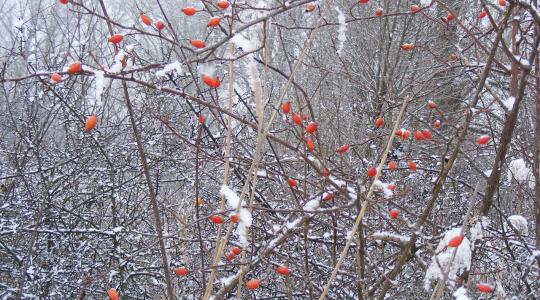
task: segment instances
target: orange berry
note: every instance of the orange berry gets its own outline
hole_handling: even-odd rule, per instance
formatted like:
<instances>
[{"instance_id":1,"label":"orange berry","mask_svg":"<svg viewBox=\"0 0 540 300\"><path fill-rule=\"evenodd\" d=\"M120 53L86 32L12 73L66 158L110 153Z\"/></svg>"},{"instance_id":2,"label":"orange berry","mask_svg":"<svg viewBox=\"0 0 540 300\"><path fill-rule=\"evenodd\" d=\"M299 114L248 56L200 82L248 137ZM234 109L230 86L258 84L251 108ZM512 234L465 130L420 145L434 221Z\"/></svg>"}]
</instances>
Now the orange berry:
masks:
<instances>
[{"instance_id":1,"label":"orange berry","mask_svg":"<svg viewBox=\"0 0 540 300\"><path fill-rule=\"evenodd\" d=\"M376 128L379 128L384 125L384 121L382 117L378 117L376 120L375 125Z\"/></svg>"},{"instance_id":2,"label":"orange berry","mask_svg":"<svg viewBox=\"0 0 540 300\"><path fill-rule=\"evenodd\" d=\"M229 6L230 5L228 1L222 0L218 2L217 5L220 9L227 9Z\"/></svg>"},{"instance_id":3,"label":"orange berry","mask_svg":"<svg viewBox=\"0 0 540 300\"><path fill-rule=\"evenodd\" d=\"M151 18L144 14L141 14L140 17L141 20L145 25L150 26L152 23Z\"/></svg>"},{"instance_id":4,"label":"orange berry","mask_svg":"<svg viewBox=\"0 0 540 300\"><path fill-rule=\"evenodd\" d=\"M108 295L110 300L117 300L119 299L119 295L116 289L114 288L110 288L108 291Z\"/></svg>"},{"instance_id":5,"label":"orange berry","mask_svg":"<svg viewBox=\"0 0 540 300\"><path fill-rule=\"evenodd\" d=\"M246 282L246 288L250 290L255 290L259 288L260 286L261 281L257 279L252 279Z\"/></svg>"},{"instance_id":6,"label":"orange berry","mask_svg":"<svg viewBox=\"0 0 540 300\"><path fill-rule=\"evenodd\" d=\"M479 291L483 293L490 293L494 290L492 286L487 284L481 283L480 283L476 285L476 286Z\"/></svg>"},{"instance_id":7,"label":"orange berry","mask_svg":"<svg viewBox=\"0 0 540 300\"><path fill-rule=\"evenodd\" d=\"M390 161L388 165L388 166L390 170L391 171L395 171L397 166L397 165L395 161Z\"/></svg>"},{"instance_id":8,"label":"orange berry","mask_svg":"<svg viewBox=\"0 0 540 300\"><path fill-rule=\"evenodd\" d=\"M97 123L97 116L95 115L91 115L93 116L88 117L85 123L84 131L87 133L91 132L95 127Z\"/></svg>"},{"instance_id":9,"label":"orange berry","mask_svg":"<svg viewBox=\"0 0 540 300\"><path fill-rule=\"evenodd\" d=\"M417 166L415 162L411 161L410 160L408 164L410 171L415 172L417 170Z\"/></svg>"},{"instance_id":10,"label":"orange berry","mask_svg":"<svg viewBox=\"0 0 540 300\"><path fill-rule=\"evenodd\" d=\"M507 6L506 5L506 0L499 0L498 2L501 7Z\"/></svg>"},{"instance_id":11,"label":"orange berry","mask_svg":"<svg viewBox=\"0 0 540 300\"><path fill-rule=\"evenodd\" d=\"M193 47L194 45L194 47L199 49L204 48L206 44L205 43L204 41L200 40L191 40L190 42Z\"/></svg>"},{"instance_id":12,"label":"orange berry","mask_svg":"<svg viewBox=\"0 0 540 300\"><path fill-rule=\"evenodd\" d=\"M210 19L207 24L207 27L215 27L219 25L220 23L220 19L221 21L220 17L214 17Z\"/></svg>"},{"instance_id":13,"label":"orange berry","mask_svg":"<svg viewBox=\"0 0 540 300\"><path fill-rule=\"evenodd\" d=\"M50 80L52 81L50 82L57 83L61 81L61 76L57 73L53 73L51 76Z\"/></svg>"},{"instance_id":14,"label":"orange berry","mask_svg":"<svg viewBox=\"0 0 540 300\"><path fill-rule=\"evenodd\" d=\"M187 8L183 8L182 11L186 16L192 16L197 12L195 8L193 7L185 7Z\"/></svg>"},{"instance_id":15,"label":"orange berry","mask_svg":"<svg viewBox=\"0 0 540 300\"><path fill-rule=\"evenodd\" d=\"M316 8L316 4L312 2L311 2L307 4L306 7L306 12L313 12Z\"/></svg>"},{"instance_id":16,"label":"orange berry","mask_svg":"<svg viewBox=\"0 0 540 300\"><path fill-rule=\"evenodd\" d=\"M74 61L76 62L72 62L68 67L68 70L67 70L70 75L74 75L80 73L82 70L82 65L80 61Z\"/></svg>"},{"instance_id":17,"label":"orange berry","mask_svg":"<svg viewBox=\"0 0 540 300\"><path fill-rule=\"evenodd\" d=\"M202 77L203 82L210 87L214 88L218 88L219 87L221 83L219 79L219 77L212 77L207 74L203 74Z\"/></svg>"},{"instance_id":18,"label":"orange berry","mask_svg":"<svg viewBox=\"0 0 540 300\"><path fill-rule=\"evenodd\" d=\"M401 49L405 51L409 51L414 49L415 48L414 44L407 43L403 43L405 44L401 45Z\"/></svg>"}]
</instances>

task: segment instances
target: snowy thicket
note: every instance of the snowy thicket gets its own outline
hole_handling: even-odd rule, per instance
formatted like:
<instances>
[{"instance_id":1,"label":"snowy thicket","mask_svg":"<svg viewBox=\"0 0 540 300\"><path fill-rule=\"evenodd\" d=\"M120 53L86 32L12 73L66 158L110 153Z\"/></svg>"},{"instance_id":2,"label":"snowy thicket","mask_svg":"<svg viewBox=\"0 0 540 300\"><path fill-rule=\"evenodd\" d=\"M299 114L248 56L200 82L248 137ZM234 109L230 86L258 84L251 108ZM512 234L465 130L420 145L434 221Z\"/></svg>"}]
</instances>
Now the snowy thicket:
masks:
<instances>
[{"instance_id":1,"label":"snowy thicket","mask_svg":"<svg viewBox=\"0 0 540 300\"><path fill-rule=\"evenodd\" d=\"M104 299L116 291L121 299L241 299L319 299L328 286L326 299L540 299L540 220L537 158L540 149L537 112L539 87L536 53L540 10L529 1L459 1L455 0L375 1L243 0L231 1L5 0L1 6L0 81L0 299ZM447 246L460 233L464 237L458 247ZM504 21L510 7L516 10Z\"/></svg>"}]
</instances>

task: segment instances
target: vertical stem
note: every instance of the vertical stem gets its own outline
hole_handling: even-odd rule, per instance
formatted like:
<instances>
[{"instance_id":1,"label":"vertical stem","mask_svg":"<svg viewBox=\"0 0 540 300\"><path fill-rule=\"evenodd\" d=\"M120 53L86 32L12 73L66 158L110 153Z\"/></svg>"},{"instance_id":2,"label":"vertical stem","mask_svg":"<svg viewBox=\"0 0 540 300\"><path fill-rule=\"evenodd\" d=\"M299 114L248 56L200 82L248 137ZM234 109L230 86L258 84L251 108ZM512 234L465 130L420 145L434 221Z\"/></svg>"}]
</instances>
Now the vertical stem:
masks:
<instances>
[{"instance_id":1,"label":"vertical stem","mask_svg":"<svg viewBox=\"0 0 540 300\"><path fill-rule=\"evenodd\" d=\"M200 223L200 210L199 210L201 203L199 203L199 161L200 145L201 137L203 126L203 124L200 124L197 134L196 146L195 171L195 200L196 220L197 220L196 224L200 251L199 250L200 257L201 263L200 261L201 269L201 278L203 286L202 287L202 291L206 290L205 289L206 281L204 269L204 246L202 240L201 228Z\"/></svg>"}]
</instances>

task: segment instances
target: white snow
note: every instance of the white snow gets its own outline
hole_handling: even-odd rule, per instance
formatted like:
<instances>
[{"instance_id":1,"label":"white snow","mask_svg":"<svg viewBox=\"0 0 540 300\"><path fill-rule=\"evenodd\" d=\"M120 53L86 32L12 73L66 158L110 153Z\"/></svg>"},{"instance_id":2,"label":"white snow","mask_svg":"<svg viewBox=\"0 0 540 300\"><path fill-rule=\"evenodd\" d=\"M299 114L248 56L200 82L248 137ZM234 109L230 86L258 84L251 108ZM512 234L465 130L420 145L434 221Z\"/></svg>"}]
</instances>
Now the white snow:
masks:
<instances>
[{"instance_id":1,"label":"white snow","mask_svg":"<svg viewBox=\"0 0 540 300\"><path fill-rule=\"evenodd\" d=\"M382 240L389 241L387 240L393 241L399 243L403 243L407 242L411 239L410 238L406 236L396 234L389 232L383 231L379 231L381 232L375 232L372 234L372 238L376 240Z\"/></svg>"},{"instance_id":2,"label":"white snow","mask_svg":"<svg viewBox=\"0 0 540 300\"><path fill-rule=\"evenodd\" d=\"M471 265L471 255L472 253L469 240L465 237L462 242L457 248L449 247L447 245L449 240L456 236L461 234L461 228L457 227L447 231L443 239L439 243L435 253L437 253L432 259L431 263L426 271L424 282L424 289L429 290L432 282L443 278L443 275L451 259L453 252L457 249L455 257L449 269L447 285L448 283L451 287L459 274L466 270L469 270Z\"/></svg>"},{"instance_id":3,"label":"white snow","mask_svg":"<svg viewBox=\"0 0 540 300\"><path fill-rule=\"evenodd\" d=\"M521 157L517 159L513 160L509 163L509 167L507 175L507 179L510 183L513 178L520 183L528 183L529 188L534 188L534 184L533 175L531 170L526 163Z\"/></svg>"},{"instance_id":4,"label":"white snow","mask_svg":"<svg viewBox=\"0 0 540 300\"><path fill-rule=\"evenodd\" d=\"M338 15L338 21L339 25L338 30L338 40L339 42L337 48L337 54L340 55L342 53L346 39L346 34L347 28L346 19L344 15L338 7L333 8L337 11Z\"/></svg>"},{"instance_id":5,"label":"white snow","mask_svg":"<svg viewBox=\"0 0 540 300\"><path fill-rule=\"evenodd\" d=\"M180 62L179 61L175 61L166 65L163 69L164 70L160 70L155 73L157 77L166 77L166 74L175 72L179 75L182 75L183 73L182 66Z\"/></svg>"},{"instance_id":6,"label":"white snow","mask_svg":"<svg viewBox=\"0 0 540 300\"><path fill-rule=\"evenodd\" d=\"M124 67L123 68L122 62L127 55L127 53L123 50L119 50L119 52L115 55L114 59L114 63L112 67L109 70L109 72L113 73L117 73L121 72Z\"/></svg>"},{"instance_id":7,"label":"white snow","mask_svg":"<svg viewBox=\"0 0 540 300\"><path fill-rule=\"evenodd\" d=\"M526 219L523 216L519 215L512 215L507 218L507 219L518 232L516 232L522 235L528 235L528 223ZM515 232L508 226L506 230L512 233Z\"/></svg>"},{"instance_id":8,"label":"white snow","mask_svg":"<svg viewBox=\"0 0 540 300\"><path fill-rule=\"evenodd\" d=\"M252 223L252 216L250 211L247 208L241 207L239 209L239 221L235 232L238 235L240 243L244 246L248 246L248 230ZM246 205L232 189L226 185L222 185L220 190L220 194L225 198L227 202L227 206L231 209L237 209L241 205Z\"/></svg>"},{"instance_id":9,"label":"white snow","mask_svg":"<svg viewBox=\"0 0 540 300\"><path fill-rule=\"evenodd\" d=\"M316 210L320 205L320 198L318 197L315 198L309 201L303 206L303 210L312 211Z\"/></svg>"},{"instance_id":10,"label":"white snow","mask_svg":"<svg viewBox=\"0 0 540 300\"><path fill-rule=\"evenodd\" d=\"M483 230L483 228L485 228L489 225L490 221L487 217L484 216L480 218L482 219L478 221L470 228L471 237L471 241L474 243L475 241L483 239L484 235Z\"/></svg>"},{"instance_id":11,"label":"white snow","mask_svg":"<svg viewBox=\"0 0 540 300\"><path fill-rule=\"evenodd\" d=\"M230 209L235 209L239 206L240 202L240 199L236 193L226 185L222 185L220 190L220 194L227 200L227 204Z\"/></svg>"},{"instance_id":12,"label":"white snow","mask_svg":"<svg viewBox=\"0 0 540 300\"><path fill-rule=\"evenodd\" d=\"M96 104L98 107L102 105L102 95L105 83L104 78L104 72L99 70L95 70L97 71L94 71L95 79L95 96Z\"/></svg>"},{"instance_id":13,"label":"white snow","mask_svg":"<svg viewBox=\"0 0 540 300\"><path fill-rule=\"evenodd\" d=\"M512 110L514 104L516 99L514 97L510 97L504 100L502 100L503 105L505 106L507 110Z\"/></svg>"},{"instance_id":14,"label":"white snow","mask_svg":"<svg viewBox=\"0 0 540 300\"><path fill-rule=\"evenodd\" d=\"M230 40L236 47L240 48L244 51L247 52L251 52L257 49L253 42L242 35L240 34L235 34Z\"/></svg>"},{"instance_id":15,"label":"white snow","mask_svg":"<svg viewBox=\"0 0 540 300\"><path fill-rule=\"evenodd\" d=\"M463 286L459 288L453 293L453 297L455 297L455 300L469 300L469 298L467 294L467 289Z\"/></svg>"},{"instance_id":16,"label":"white snow","mask_svg":"<svg viewBox=\"0 0 540 300\"><path fill-rule=\"evenodd\" d=\"M375 190L375 191L384 193L383 194L385 199L388 199L392 197L393 195L393 191L388 188L389 184L390 183L386 183L379 181L381 180L375 180L373 183Z\"/></svg>"}]
</instances>

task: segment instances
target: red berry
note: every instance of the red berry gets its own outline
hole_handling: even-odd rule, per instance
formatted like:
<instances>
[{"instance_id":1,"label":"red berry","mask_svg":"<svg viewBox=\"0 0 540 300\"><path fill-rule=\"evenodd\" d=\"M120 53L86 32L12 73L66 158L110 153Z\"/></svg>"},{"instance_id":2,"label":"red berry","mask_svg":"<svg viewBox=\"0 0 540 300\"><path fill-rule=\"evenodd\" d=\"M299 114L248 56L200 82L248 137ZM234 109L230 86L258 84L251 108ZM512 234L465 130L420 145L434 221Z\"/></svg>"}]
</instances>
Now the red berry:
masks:
<instances>
[{"instance_id":1,"label":"red berry","mask_svg":"<svg viewBox=\"0 0 540 300\"><path fill-rule=\"evenodd\" d=\"M235 259L236 255L233 253L229 253L225 255L225 256L227 260L227 261L231 262Z\"/></svg>"},{"instance_id":2,"label":"red berry","mask_svg":"<svg viewBox=\"0 0 540 300\"><path fill-rule=\"evenodd\" d=\"M214 17L210 19L207 24L207 27L215 27L219 25L220 23L220 19L221 21L220 17Z\"/></svg>"},{"instance_id":3,"label":"red berry","mask_svg":"<svg viewBox=\"0 0 540 300\"><path fill-rule=\"evenodd\" d=\"M223 217L222 217L219 215L212 215L209 219L211 222L215 224L219 224L223 223Z\"/></svg>"},{"instance_id":4,"label":"red berry","mask_svg":"<svg viewBox=\"0 0 540 300\"><path fill-rule=\"evenodd\" d=\"M110 288L108 291L108 295L110 300L117 300L119 299L119 295L118 291L114 288Z\"/></svg>"},{"instance_id":5,"label":"red berry","mask_svg":"<svg viewBox=\"0 0 540 300\"><path fill-rule=\"evenodd\" d=\"M414 135L417 141L421 141L425 138L421 131L417 130L414 133Z\"/></svg>"},{"instance_id":6,"label":"red berry","mask_svg":"<svg viewBox=\"0 0 540 300\"><path fill-rule=\"evenodd\" d=\"M141 20L145 25L150 26L152 23L151 18L144 14L141 14L140 17Z\"/></svg>"},{"instance_id":7,"label":"red berry","mask_svg":"<svg viewBox=\"0 0 540 300\"><path fill-rule=\"evenodd\" d=\"M113 35L108 39L110 43L114 44L118 44L119 43L123 40L124 36L120 34L117 34Z\"/></svg>"},{"instance_id":8,"label":"red berry","mask_svg":"<svg viewBox=\"0 0 540 300\"><path fill-rule=\"evenodd\" d=\"M484 136L482 136L477 139L477 144L482 145L484 145L488 143L491 139L491 137L486 135Z\"/></svg>"},{"instance_id":9,"label":"red berry","mask_svg":"<svg viewBox=\"0 0 540 300\"><path fill-rule=\"evenodd\" d=\"M464 236L460 234L460 235L455 236L448 241L448 247L458 247L462 242L464 238Z\"/></svg>"},{"instance_id":10,"label":"red berry","mask_svg":"<svg viewBox=\"0 0 540 300\"><path fill-rule=\"evenodd\" d=\"M490 293L494 290L492 286L487 284L481 283L480 283L476 285L476 286L479 291L483 293Z\"/></svg>"},{"instance_id":11,"label":"red berry","mask_svg":"<svg viewBox=\"0 0 540 300\"><path fill-rule=\"evenodd\" d=\"M417 170L417 166L415 162L411 161L409 161L408 166L409 164L409 169L413 172L415 172Z\"/></svg>"},{"instance_id":12,"label":"red berry","mask_svg":"<svg viewBox=\"0 0 540 300\"><path fill-rule=\"evenodd\" d=\"M383 15L383 9L379 7L378 6L375 10L375 16L380 17Z\"/></svg>"},{"instance_id":13,"label":"red berry","mask_svg":"<svg viewBox=\"0 0 540 300\"><path fill-rule=\"evenodd\" d=\"M158 31L164 30L163 29L167 26L162 22L164 21L159 20L155 22L155 26Z\"/></svg>"},{"instance_id":14,"label":"red berry","mask_svg":"<svg viewBox=\"0 0 540 300\"><path fill-rule=\"evenodd\" d=\"M233 247L231 250L232 253L236 255L240 255L242 250L240 249L242 248L237 247Z\"/></svg>"},{"instance_id":15,"label":"red berry","mask_svg":"<svg viewBox=\"0 0 540 300\"><path fill-rule=\"evenodd\" d=\"M384 121L382 117L378 117L376 120L375 125L376 128L379 128L384 125Z\"/></svg>"},{"instance_id":16,"label":"red berry","mask_svg":"<svg viewBox=\"0 0 540 300\"><path fill-rule=\"evenodd\" d=\"M394 191L396 189L396 185L395 185L391 183L387 185L386 188L391 191Z\"/></svg>"},{"instance_id":17,"label":"red berry","mask_svg":"<svg viewBox=\"0 0 540 300\"><path fill-rule=\"evenodd\" d=\"M369 0L359 0L360 5L361 4L365 4L369 2Z\"/></svg>"},{"instance_id":18,"label":"red berry","mask_svg":"<svg viewBox=\"0 0 540 300\"><path fill-rule=\"evenodd\" d=\"M452 13L451 13L447 13L449 14L446 16L447 21L451 21L456 18L455 17Z\"/></svg>"},{"instance_id":19,"label":"red berry","mask_svg":"<svg viewBox=\"0 0 540 300\"><path fill-rule=\"evenodd\" d=\"M206 44L205 43L204 41L200 40L191 40L190 42L193 47L194 45L194 47L199 49L204 48Z\"/></svg>"},{"instance_id":20,"label":"red berry","mask_svg":"<svg viewBox=\"0 0 540 300\"><path fill-rule=\"evenodd\" d=\"M193 7L185 7L187 8L183 8L182 11L186 16L192 16L197 12L195 8Z\"/></svg>"},{"instance_id":21,"label":"red berry","mask_svg":"<svg viewBox=\"0 0 540 300\"><path fill-rule=\"evenodd\" d=\"M410 7L410 11L413 13L417 13L416 12L420 11L420 7L417 5L413 5Z\"/></svg>"},{"instance_id":22,"label":"red berry","mask_svg":"<svg viewBox=\"0 0 540 300\"><path fill-rule=\"evenodd\" d=\"M292 187L296 187L298 185L298 181L292 178L289 178L288 181L289 186Z\"/></svg>"},{"instance_id":23,"label":"red berry","mask_svg":"<svg viewBox=\"0 0 540 300\"><path fill-rule=\"evenodd\" d=\"M401 45L401 49L405 51L409 51L414 49L415 47L415 45L410 43L405 43Z\"/></svg>"},{"instance_id":24,"label":"red berry","mask_svg":"<svg viewBox=\"0 0 540 300\"><path fill-rule=\"evenodd\" d=\"M481 19L487 16L487 12L485 11L481 11L479 14L479 18Z\"/></svg>"},{"instance_id":25,"label":"red berry","mask_svg":"<svg viewBox=\"0 0 540 300\"><path fill-rule=\"evenodd\" d=\"M367 172L367 176L371 177L375 177L377 173L377 169L374 167L370 167Z\"/></svg>"},{"instance_id":26,"label":"red berry","mask_svg":"<svg viewBox=\"0 0 540 300\"><path fill-rule=\"evenodd\" d=\"M410 131L406 130L404 130L401 136L401 139L404 140L408 139L410 136Z\"/></svg>"},{"instance_id":27,"label":"red berry","mask_svg":"<svg viewBox=\"0 0 540 300\"><path fill-rule=\"evenodd\" d=\"M255 290L259 288L260 286L261 281L257 279L252 279L246 282L246 288L250 290Z\"/></svg>"},{"instance_id":28,"label":"red berry","mask_svg":"<svg viewBox=\"0 0 540 300\"><path fill-rule=\"evenodd\" d=\"M290 274L290 272L288 268L284 266L279 266L278 268L277 266L276 272L281 275L285 276L289 276Z\"/></svg>"},{"instance_id":29,"label":"red berry","mask_svg":"<svg viewBox=\"0 0 540 300\"><path fill-rule=\"evenodd\" d=\"M224 0L222 0L218 2L217 5L220 9L227 9L229 6L229 2Z\"/></svg>"},{"instance_id":30,"label":"red berry","mask_svg":"<svg viewBox=\"0 0 540 300\"><path fill-rule=\"evenodd\" d=\"M202 77L203 82L210 87L214 88L218 88L220 86L221 82L220 83L219 77L211 77L211 76L207 74L203 74Z\"/></svg>"},{"instance_id":31,"label":"red berry","mask_svg":"<svg viewBox=\"0 0 540 300\"><path fill-rule=\"evenodd\" d=\"M189 270L185 267L179 267L175 269L175 274L179 276L187 276L189 274Z\"/></svg>"},{"instance_id":32,"label":"red berry","mask_svg":"<svg viewBox=\"0 0 540 300\"><path fill-rule=\"evenodd\" d=\"M62 4L68 4L69 2L69 0L60 0L58 1Z\"/></svg>"},{"instance_id":33,"label":"red berry","mask_svg":"<svg viewBox=\"0 0 540 300\"><path fill-rule=\"evenodd\" d=\"M430 102L429 100L427 106L429 109L433 109L437 108L437 104L434 102L430 100Z\"/></svg>"},{"instance_id":34,"label":"red berry","mask_svg":"<svg viewBox=\"0 0 540 300\"><path fill-rule=\"evenodd\" d=\"M345 144L341 146L336 149L336 152L339 153L345 153L349 150L350 146L347 144Z\"/></svg>"},{"instance_id":35,"label":"red berry","mask_svg":"<svg viewBox=\"0 0 540 300\"><path fill-rule=\"evenodd\" d=\"M54 73L52 74L50 79L52 83L57 83L61 81L61 77L58 73Z\"/></svg>"},{"instance_id":36,"label":"red berry","mask_svg":"<svg viewBox=\"0 0 540 300\"><path fill-rule=\"evenodd\" d=\"M395 171L395 170L397 166L397 165L395 161L390 161L388 165L388 166L390 170L391 171Z\"/></svg>"},{"instance_id":37,"label":"red berry","mask_svg":"<svg viewBox=\"0 0 540 300\"><path fill-rule=\"evenodd\" d=\"M205 119L203 115L202 114L198 116L198 121L199 125L202 125L203 124Z\"/></svg>"},{"instance_id":38,"label":"red berry","mask_svg":"<svg viewBox=\"0 0 540 300\"><path fill-rule=\"evenodd\" d=\"M425 129L423 129L422 132L423 137L428 140L432 140L433 138L433 137L429 130Z\"/></svg>"},{"instance_id":39,"label":"red berry","mask_svg":"<svg viewBox=\"0 0 540 300\"><path fill-rule=\"evenodd\" d=\"M399 214L398 210L397 209L393 209L391 210L390 210L389 214L390 218L395 219L397 219Z\"/></svg>"},{"instance_id":40,"label":"red berry","mask_svg":"<svg viewBox=\"0 0 540 300\"><path fill-rule=\"evenodd\" d=\"M91 132L95 127L97 123L97 116L95 115L91 115L93 116L88 117L85 123L84 131L87 133Z\"/></svg>"},{"instance_id":41,"label":"red berry","mask_svg":"<svg viewBox=\"0 0 540 300\"><path fill-rule=\"evenodd\" d=\"M292 120L296 125L300 126L302 125L302 121L300 117L296 113L292 113Z\"/></svg>"},{"instance_id":42,"label":"red berry","mask_svg":"<svg viewBox=\"0 0 540 300\"><path fill-rule=\"evenodd\" d=\"M439 120L435 120L433 124L433 127L437 129L439 129L441 126L441 121Z\"/></svg>"},{"instance_id":43,"label":"red berry","mask_svg":"<svg viewBox=\"0 0 540 300\"><path fill-rule=\"evenodd\" d=\"M306 12L313 12L316 8L316 7L315 3L311 2L307 4L306 7Z\"/></svg>"},{"instance_id":44,"label":"red berry","mask_svg":"<svg viewBox=\"0 0 540 300\"><path fill-rule=\"evenodd\" d=\"M315 148L315 146L313 140L311 138L307 138L306 141L306 146L309 152L313 152Z\"/></svg>"},{"instance_id":45,"label":"red berry","mask_svg":"<svg viewBox=\"0 0 540 300\"><path fill-rule=\"evenodd\" d=\"M330 201L333 197L333 193L331 192L327 192L329 193L325 193L323 197L323 200L328 201Z\"/></svg>"},{"instance_id":46,"label":"red berry","mask_svg":"<svg viewBox=\"0 0 540 300\"><path fill-rule=\"evenodd\" d=\"M77 74L81 72L82 68L82 66L81 62L77 61L73 62L68 66L68 68L67 72L71 75Z\"/></svg>"},{"instance_id":47,"label":"red berry","mask_svg":"<svg viewBox=\"0 0 540 300\"><path fill-rule=\"evenodd\" d=\"M291 109L291 105L290 101L287 101L282 104L282 111L284 114L288 114L289 113Z\"/></svg>"},{"instance_id":48,"label":"red berry","mask_svg":"<svg viewBox=\"0 0 540 300\"><path fill-rule=\"evenodd\" d=\"M239 221L239 216L236 214L234 214L230 216L230 221L235 224Z\"/></svg>"},{"instance_id":49,"label":"red berry","mask_svg":"<svg viewBox=\"0 0 540 300\"><path fill-rule=\"evenodd\" d=\"M317 129L318 126L316 122L310 122L306 127L306 132L310 133L314 133Z\"/></svg>"},{"instance_id":50,"label":"red berry","mask_svg":"<svg viewBox=\"0 0 540 300\"><path fill-rule=\"evenodd\" d=\"M502 7L506 6L506 0L499 0L498 2L501 7L502 5Z\"/></svg>"}]
</instances>

